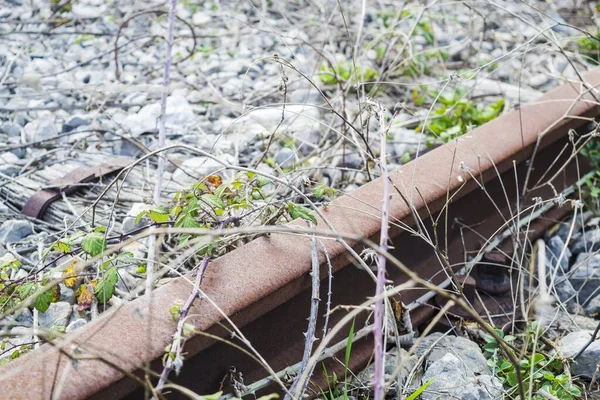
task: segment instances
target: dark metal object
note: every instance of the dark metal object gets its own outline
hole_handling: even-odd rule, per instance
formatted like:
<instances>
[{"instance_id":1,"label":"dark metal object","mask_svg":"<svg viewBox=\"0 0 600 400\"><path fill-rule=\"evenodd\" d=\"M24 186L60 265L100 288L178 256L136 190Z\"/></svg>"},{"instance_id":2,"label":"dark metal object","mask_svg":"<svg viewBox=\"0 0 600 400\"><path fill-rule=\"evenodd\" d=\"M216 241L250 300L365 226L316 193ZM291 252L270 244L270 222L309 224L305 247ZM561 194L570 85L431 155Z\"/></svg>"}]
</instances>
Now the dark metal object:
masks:
<instances>
[{"instance_id":1,"label":"dark metal object","mask_svg":"<svg viewBox=\"0 0 600 400\"><path fill-rule=\"evenodd\" d=\"M48 207L55 201L61 198L63 193L68 194L72 193L81 188L84 184L100 178L111 173L118 172L133 161L131 159L123 157L119 157L111 159L106 163L95 167L77 168L61 178L53 180L46 188L41 190L30 197L22 209L22 214L34 218L41 219Z\"/></svg>"},{"instance_id":2,"label":"dark metal object","mask_svg":"<svg viewBox=\"0 0 600 400\"><path fill-rule=\"evenodd\" d=\"M510 290L510 279L508 274L509 260L505 252L494 251L484 254L483 257L482 262L477 265L472 277L476 280L476 285L478 289L492 295L497 295L505 293Z\"/></svg>"},{"instance_id":3,"label":"dark metal object","mask_svg":"<svg viewBox=\"0 0 600 400\"><path fill-rule=\"evenodd\" d=\"M582 117L598 115L598 106L570 83L545 95L536 103L506 114L454 142L440 147L405 166L390 179L403 196L392 190L389 220L415 226L413 211L421 214L428 237L447 238L448 247L444 249L451 265L462 266L466 255L478 250L481 237L489 237L511 217L512 204L528 168L524 161L530 159L533 149L537 149L531 183L549 169L551 175L567 156L561 150L568 142L567 132L587 122ZM149 360L155 360L152 366L158 372L165 346L171 342L175 326L168 313L174 301L186 297L191 288L187 279L180 278L154 290L151 300L143 296L109 314L105 314L51 347L47 345L4 366L0 378L3 396L17 399L28 387L28 398L43 399L121 398L133 392L130 398L143 398L143 393L134 391L137 385L112 367L97 360L78 360L76 368L56 347L69 351L76 345L81 353L100 354L124 370L135 371ZM203 290L236 324L276 371L299 361L302 352L310 295L311 250L308 237L273 234L253 241L216 260L206 274ZM187 341L185 367L175 381L199 393L214 393L232 364L244 374L246 384L268 375L255 361L229 345L200 334ZM380 204L383 182L378 179L331 203L324 213L338 232L376 239L380 228ZM335 241L326 241L334 272L333 306L359 304L374 293L374 286L359 269L354 268L343 246ZM393 254L409 268L436 284L445 279L439 257L428 243L394 225L390 233L394 247ZM190 320L198 329L231 340L220 313L206 301L199 301L190 312ZM536 196L549 198L566 186L573 183L585 166L578 170L572 162L552 183L526 195L529 200ZM372 352L372 341L366 337L353 346L350 369L356 370L366 363ZM414 327L424 323L440 308L434 304L427 304L411 313ZM408 303L423 295L425 288L402 292L402 301ZM408 280L404 274L390 266L388 278L398 284ZM600 70L585 76L590 85L600 84ZM325 363L329 372L341 373L340 363L329 360ZM433 225L428 216L440 214L450 223ZM334 325L345 313L336 310L329 322ZM54 396L54 382L61 382L61 396ZM322 383L322 373L315 372L314 384ZM482 296L486 306L498 298ZM366 317L365 312L355 323L360 327ZM500 310L506 313L513 310L500 303ZM445 207L448 198L453 199L449 207ZM360 244L350 243L360 252ZM477 227L462 231L461 226ZM564 120L566 114L578 117ZM463 224L451 224L459 219Z\"/></svg>"}]
</instances>

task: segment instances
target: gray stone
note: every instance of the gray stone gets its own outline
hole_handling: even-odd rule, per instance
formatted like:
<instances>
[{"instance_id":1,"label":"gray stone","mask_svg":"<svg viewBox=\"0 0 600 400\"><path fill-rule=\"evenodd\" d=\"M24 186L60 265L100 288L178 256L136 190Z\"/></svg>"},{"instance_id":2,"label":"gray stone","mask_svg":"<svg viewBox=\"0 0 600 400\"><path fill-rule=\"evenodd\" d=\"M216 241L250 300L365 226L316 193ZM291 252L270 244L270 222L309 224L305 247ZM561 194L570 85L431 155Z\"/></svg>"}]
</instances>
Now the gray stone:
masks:
<instances>
[{"instance_id":1,"label":"gray stone","mask_svg":"<svg viewBox=\"0 0 600 400\"><path fill-rule=\"evenodd\" d=\"M16 164L20 162L19 158L15 155L11 151L0 154L0 173L7 176L13 177L19 174L21 168Z\"/></svg>"},{"instance_id":2,"label":"gray stone","mask_svg":"<svg viewBox=\"0 0 600 400\"><path fill-rule=\"evenodd\" d=\"M410 152L417 149L420 141L422 146L425 139L422 135L418 133L411 129L399 128L393 129L395 130L390 129L390 134L393 135L393 142L392 146L393 154L397 157L402 157L405 153Z\"/></svg>"},{"instance_id":3,"label":"gray stone","mask_svg":"<svg viewBox=\"0 0 600 400\"><path fill-rule=\"evenodd\" d=\"M584 310L586 315L587 315L594 318L599 316L600 314L600 296L595 296L586 304Z\"/></svg>"},{"instance_id":4,"label":"gray stone","mask_svg":"<svg viewBox=\"0 0 600 400\"><path fill-rule=\"evenodd\" d=\"M284 167L289 167L293 166L296 160L295 154L293 150L286 147L282 147L276 154L274 158L276 164L283 168Z\"/></svg>"},{"instance_id":5,"label":"gray stone","mask_svg":"<svg viewBox=\"0 0 600 400\"><path fill-rule=\"evenodd\" d=\"M571 365L571 373L574 375L581 376L587 378L592 378L600 361L600 340L595 340ZM562 355L568 358L572 357L578 353L589 341L591 338L591 333L587 331L578 331L569 333L559 341L559 345Z\"/></svg>"},{"instance_id":6,"label":"gray stone","mask_svg":"<svg viewBox=\"0 0 600 400\"><path fill-rule=\"evenodd\" d=\"M86 126L90 124L90 120L84 116L82 115L74 115L65 121L65 122L63 126L63 132L69 132L76 128L80 127L81 126Z\"/></svg>"},{"instance_id":7,"label":"gray stone","mask_svg":"<svg viewBox=\"0 0 600 400\"><path fill-rule=\"evenodd\" d=\"M593 229L589 229L582 235L571 243L569 247L572 253L576 255L583 252L594 252L600 249L600 228L595 228Z\"/></svg>"},{"instance_id":8,"label":"gray stone","mask_svg":"<svg viewBox=\"0 0 600 400\"><path fill-rule=\"evenodd\" d=\"M598 289L600 286L600 254L592 253L580 253L571 268L570 275L570 281L574 288L578 293L579 303L582 304L593 296L597 296L600 292Z\"/></svg>"},{"instance_id":9,"label":"gray stone","mask_svg":"<svg viewBox=\"0 0 600 400\"><path fill-rule=\"evenodd\" d=\"M293 134L293 138L295 139L295 144L297 148L303 155L307 155L316 149L317 149L321 138L321 133L316 129L312 129L310 130L306 130L298 131Z\"/></svg>"},{"instance_id":10,"label":"gray stone","mask_svg":"<svg viewBox=\"0 0 600 400\"><path fill-rule=\"evenodd\" d=\"M70 323L69 324L66 328L65 332L68 333L69 333L87 324L89 322L85 319L81 318L79 318Z\"/></svg>"},{"instance_id":11,"label":"gray stone","mask_svg":"<svg viewBox=\"0 0 600 400\"><path fill-rule=\"evenodd\" d=\"M167 98L165 124L168 133L180 135L185 133L185 130L193 126L195 122L195 117L193 111L185 97L172 95ZM155 103L144 106L140 109L138 113L127 116L122 123L124 129L129 132L132 136L136 137L146 132L153 132L157 131L160 114L160 103Z\"/></svg>"},{"instance_id":12,"label":"gray stone","mask_svg":"<svg viewBox=\"0 0 600 400\"><path fill-rule=\"evenodd\" d=\"M78 3L74 3L72 6L72 13L74 18L81 19L94 19L102 17L106 11L105 7L98 7L90 6Z\"/></svg>"},{"instance_id":13,"label":"gray stone","mask_svg":"<svg viewBox=\"0 0 600 400\"><path fill-rule=\"evenodd\" d=\"M18 220L12 219L4 222L0 227L0 243L10 243L17 242L25 238L33 233L33 229L32 224L25 220Z\"/></svg>"},{"instance_id":14,"label":"gray stone","mask_svg":"<svg viewBox=\"0 0 600 400\"><path fill-rule=\"evenodd\" d=\"M386 382L396 382L399 380L403 387L418 362L418 357L414 354L408 357L408 352L401 348L399 352L394 349L385 355L384 378ZM371 364L355 376L352 380L354 385L358 387L371 387L373 381L375 365ZM419 386L415 384L419 382L423 373L422 368L418 368L414 374L410 386ZM398 374L394 375L397 369Z\"/></svg>"},{"instance_id":15,"label":"gray stone","mask_svg":"<svg viewBox=\"0 0 600 400\"><path fill-rule=\"evenodd\" d=\"M141 154L143 150L137 145L129 140L123 139L115 142L114 150L114 154L134 158Z\"/></svg>"},{"instance_id":16,"label":"gray stone","mask_svg":"<svg viewBox=\"0 0 600 400\"><path fill-rule=\"evenodd\" d=\"M145 203L134 203L131 207L127 214L122 223L122 233L126 234L149 224L150 220L145 217L141 219L137 224L136 219L139 214L144 211L149 209L151 206Z\"/></svg>"},{"instance_id":17,"label":"gray stone","mask_svg":"<svg viewBox=\"0 0 600 400\"><path fill-rule=\"evenodd\" d=\"M8 134L9 137L17 137L21 136L22 127L18 124L17 124L13 122L7 121L1 124L0 127L0 131L4 133Z\"/></svg>"},{"instance_id":18,"label":"gray stone","mask_svg":"<svg viewBox=\"0 0 600 400\"><path fill-rule=\"evenodd\" d=\"M210 175L225 168L222 164L215 160L205 157L193 157L185 160L181 165L173 174L173 180L181 184L188 185L199 181L203 176ZM219 158L228 163L234 163L233 157L228 155L224 155Z\"/></svg>"},{"instance_id":19,"label":"gray stone","mask_svg":"<svg viewBox=\"0 0 600 400\"><path fill-rule=\"evenodd\" d=\"M465 367L474 374L489 374L490 370L479 346L475 343L465 338L447 335L445 336L441 333L433 333L422 340L415 352L417 355L421 356L427 353L426 358L427 363L433 363L444 357L448 352L457 357Z\"/></svg>"},{"instance_id":20,"label":"gray stone","mask_svg":"<svg viewBox=\"0 0 600 400\"><path fill-rule=\"evenodd\" d=\"M19 326L11 328L9 335L5 339L7 343L7 348L10 348L28 344L34 341L33 340L32 329L28 327ZM9 351L2 354L0 358L10 358L13 351Z\"/></svg>"},{"instance_id":21,"label":"gray stone","mask_svg":"<svg viewBox=\"0 0 600 400\"><path fill-rule=\"evenodd\" d=\"M562 276L558 276L555 280L554 286L556 295L560 301L569 305L576 303L577 292L570 281L566 277Z\"/></svg>"},{"instance_id":22,"label":"gray stone","mask_svg":"<svg viewBox=\"0 0 600 400\"><path fill-rule=\"evenodd\" d=\"M198 25L196 26L204 25L212 21L212 18L203 11L202 11L195 13L192 18L192 21L193 25Z\"/></svg>"},{"instance_id":23,"label":"gray stone","mask_svg":"<svg viewBox=\"0 0 600 400\"><path fill-rule=\"evenodd\" d=\"M339 156L339 161L336 166L347 168L354 169L361 169L364 164L362 157L355 151L350 151L346 152L346 154L342 156Z\"/></svg>"},{"instance_id":24,"label":"gray stone","mask_svg":"<svg viewBox=\"0 0 600 400\"><path fill-rule=\"evenodd\" d=\"M547 247L546 255L547 263L551 268L552 271L557 263L561 252L565 249L565 252L563 256L560 261L559 265L562 272L567 272L569 268L569 261L571 257L571 251L567 248L565 248L565 243L557 234L549 239L546 243L546 249Z\"/></svg>"},{"instance_id":25,"label":"gray stone","mask_svg":"<svg viewBox=\"0 0 600 400\"><path fill-rule=\"evenodd\" d=\"M486 375L477 376L457 357L451 353L447 353L428 368L420 381L424 384L431 380L431 384L424 391L421 396L421 400L431 400L445 398L449 398L467 400L496 400L502 398L502 385L497 378Z\"/></svg>"},{"instance_id":26,"label":"gray stone","mask_svg":"<svg viewBox=\"0 0 600 400\"><path fill-rule=\"evenodd\" d=\"M580 213L576 216L576 220L571 219L564 221L560 223L558 228L556 231L556 235L560 237L565 244L572 224L573 226L573 232L571 240L569 244L570 250L574 244L573 240L582 228L593 215L593 212L587 211L582 214Z\"/></svg>"},{"instance_id":27,"label":"gray stone","mask_svg":"<svg viewBox=\"0 0 600 400\"><path fill-rule=\"evenodd\" d=\"M527 85L536 89L541 87L543 86L550 81L550 77L546 74L537 74L530 77L527 81Z\"/></svg>"},{"instance_id":28,"label":"gray stone","mask_svg":"<svg viewBox=\"0 0 600 400\"><path fill-rule=\"evenodd\" d=\"M47 117L43 117L33 121L27 124L22 130L21 135L23 143L28 143L43 140L57 135L58 133L54 122L54 118Z\"/></svg>"},{"instance_id":29,"label":"gray stone","mask_svg":"<svg viewBox=\"0 0 600 400\"><path fill-rule=\"evenodd\" d=\"M24 308L19 311L19 312L18 316L16 318L16 322L23 326L27 326L29 327L33 325L33 315L30 309L28 308Z\"/></svg>"},{"instance_id":30,"label":"gray stone","mask_svg":"<svg viewBox=\"0 0 600 400\"><path fill-rule=\"evenodd\" d=\"M116 286L121 291L128 293L136 288L139 280L132 275L125 268L119 268L119 279Z\"/></svg>"},{"instance_id":31,"label":"gray stone","mask_svg":"<svg viewBox=\"0 0 600 400\"><path fill-rule=\"evenodd\" d=\"M59 284L60 288L60 297L59 301L64 302L71 304L74 304L75 300L75 291L62 283Z\"/></svg>"},{"instance_id":32,"label":"gray stone","mask_svg":"<svg viewBox=\"0 0 600 400\"><path fill-rule=\"evenodd\" d=\"M48 309L43 313L39 313L39 317L38 321L40 326L41 327L49 331L52 327L59 327L61 326L66 328L68 321L72 311L71 305L66 302L58 302L56 303L51 303Z\"/></svg>"}]
</instances>

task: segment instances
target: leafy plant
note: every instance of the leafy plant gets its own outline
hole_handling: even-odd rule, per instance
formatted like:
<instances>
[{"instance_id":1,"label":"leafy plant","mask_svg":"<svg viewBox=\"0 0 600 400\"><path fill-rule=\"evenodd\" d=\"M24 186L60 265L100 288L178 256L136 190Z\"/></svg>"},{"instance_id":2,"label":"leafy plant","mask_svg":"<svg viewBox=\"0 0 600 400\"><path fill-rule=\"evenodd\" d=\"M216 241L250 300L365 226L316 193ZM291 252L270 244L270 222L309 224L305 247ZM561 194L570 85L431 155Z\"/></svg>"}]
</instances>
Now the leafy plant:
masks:
<instances>
[{"instance_id":1,"label":"leafy plant","mask_svg":"<svg viewBox=\"0 0 600 400\"><path fill-rule=\"evenodd\" d=\"M352 62L348 61L347 62L341 61L333 68L326 64L323 64L320 68L318 77L321 82L326 85L334 85L351 81L355 84L363 82L368 82L375 81L379 76L379 72L369 68L363 68L357 65L354 69L354 73L353 74ZM367 83L365 87L368 91L373 86Z\"/></svg>"},{"instance_id":2,"label":"leafy plant","mask_svg":"<svg viewBox=\"0 0 600 400\"><path fill-rule=\"evenodd\" d=\"M504 100L500 99L496 103L486 106L480 104L476 104L471 100L464 97L464 91L457 90L448 95L439 96L438 100L439 104L432 112L426 125L417 127L417 131L423 131L427 137L426 143L429 147L438 142L446 143L464 134L471 129L481 125L494 119L499 115L504 106ZM425 102L425 94L416 89L412 93L413 99L417 105ZM431 94L437 97L437 93L433 92Z\"/></svg>"},{"instance_id":3,"label":"leafy plant","mask_svg":"<svg viewBox=\"0 0 600 400\"><path fill-rule=\"evenodd\" d=\"M598 30L595 36L587 36L578 40L577 44L579 48L580 53L585 57L588 62L594 65L598 65L600 58L600 30Z\"/></svg>"},{"instance_id":4,"label":"leafy plant","mask_svg":"<svg viewBox=\"0 0 600 400\"><path fill-rule=\"evenodd\" d=\"M547 398L540 394L540 390L549 394L561 400L572 400L581 398L582 392L580 388L572 382L569 376L564 371L565 367L559 358L549 358L535 348L534 343L540 332L537 323L533 322L520 337L505 335L501 329L495 329L496 333L506 342L511 343L518 342L525 351L525 355L520 363L519 368L526 390L531 389L535 400L543 400ZM500 344L492 335L486 334L484 352L488 360L488 365L492 368L495 375L507 389L507 396L511 399L518 399L518 386L517 373L514 365L505 358L500 356Z\"/></svg>"}]
</instances>

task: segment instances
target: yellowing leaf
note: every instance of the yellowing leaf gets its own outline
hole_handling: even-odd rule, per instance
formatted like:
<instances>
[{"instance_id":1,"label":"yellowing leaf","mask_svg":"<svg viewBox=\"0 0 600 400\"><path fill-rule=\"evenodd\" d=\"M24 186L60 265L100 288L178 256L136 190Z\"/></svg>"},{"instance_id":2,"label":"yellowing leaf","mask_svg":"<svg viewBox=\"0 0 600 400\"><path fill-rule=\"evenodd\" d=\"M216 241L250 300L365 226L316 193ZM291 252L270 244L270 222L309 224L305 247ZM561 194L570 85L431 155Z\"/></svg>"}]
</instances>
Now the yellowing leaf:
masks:
<instances>
[{"instance_id":1,"label":"yellowing leaf","mask_svg":"<svg viewBox=\"0 0 600 400\"><path fill-rule=\"evenodd\" d=\"M75 285L77 278L77 270L76 272L75 264L73 263L66 268L62 275L65 285L69 288L73 287Z\"/></svg>"},{"instance_id":2,"label":"yellowing leaf","mask_svg":"<svg viewBox=\"0 0 600 400\"><path fill-rule=\"evenodd\" d=\"M83 311L87 310L91 307L93 300L94 292L93 294L95 283L90 283L88 284L82 284L79 288L76 293L77 302L78 306L78 311Z\"/></svg>"}]
</instances>

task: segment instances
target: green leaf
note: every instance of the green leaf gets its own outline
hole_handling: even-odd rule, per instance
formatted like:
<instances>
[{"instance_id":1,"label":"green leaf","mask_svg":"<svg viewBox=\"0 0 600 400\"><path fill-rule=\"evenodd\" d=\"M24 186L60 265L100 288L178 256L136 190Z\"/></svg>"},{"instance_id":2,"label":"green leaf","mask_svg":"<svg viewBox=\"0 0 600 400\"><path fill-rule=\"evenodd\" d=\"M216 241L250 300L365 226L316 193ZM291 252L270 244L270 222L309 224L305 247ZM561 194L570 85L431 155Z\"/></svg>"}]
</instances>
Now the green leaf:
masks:
<instances>
[{"instance_id":1,"label":"green leaf","mask_svg":"<svg viewBox=\"0 0 600 400\"><path fill-rule=\"evenodd\" d=\"M290 202L288 205L288 212L293 219L300 218L311 222L316 225L317 224L317 220L310 209Z\"/></svg>"},{"instance_id":2,"label":"green leaf","mask_svg":"<svg viewBox=\"0 0 600 400\"><path fill-rule=\"evenodd\" d=\"M204 194L200 196L200 200L211 207L213 209L222 209L226 206L225 205L221 199L215 195L211 194Z\"/></svg>"},{"instance_id":3,"label":"green leaf","mask_svg":"<svg viewBox=\"0 0 600 400\"><path fill-rule=\"evenodd\" d=\"M153 209L149 212L151 220L156 223L164 223L169 221L168 209L164 213L158 212Z\"/></svg>"},{"instance_id":4,"label":"green leaf","mask_svg":"<svg viewBox=\"0 0 600 400\"><path fill-rule=\"evenodd\" d=\"M265 177L261 176L260 176L258 177L257 178L258 186L261 187L263 187L267 185L272 183L273 182L269 179Z\"/></svg>"},{"instance_id":5,"label":"green leaf","mask_svg":"<svg viewBox=\"0 0 600 400\"><path fill-rule=\"evenodd\" d=\"M100 225L96 227L91 231L95 232L99 232L103 233L106 232L106 226L102 225Z\"/></svg>"},{"instance_id":6,"label":"green leaf","mask_svg":"<svg viewBox=\"0 0 600 400\"><path fill-rule=\"evenodd\" d=\"M65 254L70 252L72 248L71 244L61 240L57 240L52 246L52 250L55 251Z\"/></svg>"},{"instance_id":7,"label":"green leaf","mask_svg":"<svg viewBox=\"0 0 600 400\"><path fill-rule=\"evenodd\" d=\"M347 371L347 367L348 369L350 358L351 352L354 335L355 324L355 320L353 319L352 325L351 325L348 337L348 341L346 346L345 355L345 362L344 364Z\"/></svg>"},{"instance_id":8,"label":"green leaf","mask_svg":"<svg viewBox=\"0 0 600 400\"><path fill-rule=\"evenodd\" d=\"M279 395L275 393L272 394L266 395L265 395L258 398L257 400L270 400L279 398Z\"/></svg>"},{"instance_id":9,"label":"green leaf","mask_svg":"<svg viewBox=\"0 0 600 400\"><path fill-rule=\"evenodd\" d=\"M191 336L194 333L198 331L196 327L192 324L188 323L184 323L183 327L182 332L183 337L187 338Z\"/></svg>"},{"instance_id":10,"label":"green leaf","mask_svg":"<svg viewBox=\"0 0 600 400\"><path fill-rule=\"evenodd\" d=\"M107 243L104 234L100 232L90 232L82 241L81 246L84 252L88 254L93 257L97 256L103 252L107 249Z\"/></svg>"},{"instance_id":11,"label":"green leaf","mask_svg":"<svg viewBox=\"0 0 600 400\"><path fill-rule=\"evenodd\" d=\"M33 303L34 308L41 312L45 312L49 307L50 303L57 301L60 295L60 291L57 286L51 288L41 293L38 292L39 288L35 283L31 282L26 282L17 288L17 294L21 300L25 300L33 296L35 299Z\"/></svg>"},{"instance_id":12,"label":"green leaf","mask_svg":"<svg viewBox=\"0 0 600 400\"><path fill-rule=\"evenodd\" d=\"M135 221L136 225L140 223L140 222L144 217L149 215L149 211L147 210L145 210L141 212L136 216L136 220Z\"/></svg>"},{"instance_id":13,"label":"green leaf","mask_svg":"<svg viewBox=\"0 0 600 400\"><path fill-rule=\"evenodd\" d=\"M508 385L512 387L516 386L518 382L516 374L516 372L514 371L507 373L507 381Z\"/></svg>"},{"instance_id":14,"label":"green leaf","mask_svg":"<svg viewBox=\"0 0 600 400\"><path fill-rule=\"evenodd\" d=\"M113 267L106 270L102 278L98 280L95 290L96 297L100 303L105 304L112 296L114 292L115 287L119 277L118 272L116 267Z\"/></svg>"},{"instance_id":15,"label":"green leaf","mask_svg":"<svg viewBox=\"0 0 600 400\"><path fill-rule=\"evenodd\" d=\"M414 392L409 396L405 399L408 400L413 400L417 399L420 394L435 380L433 378L426 382L422 385Z\"/></svg>"},{"instance_id":16,"label":"green leaf","mask_svg":"<svg viewBox=\"0 0 600 400\"><path fill-rule=\"evenodd\" d=\"M313 189L313 196L318 200L322 199L324 197L325 193L325 186L321 185L319 185Z\"/></svg>"},{"instance_id":17,"label":"green leaf","mask_svg":"<svg viewBox=\"0 0 600 400\"><path fill-rule=\"evenodd\" d=\"M484 351L491 353L492 353L499 348L499 347L498 343L494 342L490 342L483 346Z\"/></svg>"},{"instance_id":18,"label":"green leaf","mask_svg":"<svg viewBox=\"0 0 600 400\"><path fill-rule=\"evenodd\" d=\"M35 293L37 286L32 282L25 282L16 289L18 296L20 300L25 300Z\"/></svg>"},{"instance_id":19,"label":"green leaf","mask_svg":"<svg viewBox=\"0 0 600 400\"><path fill-rule=\"evenodd\" d=\"M201 395L198 400L219 400L219 399L223 393L224 392L220 391L210 395Z\"/></svg>"},{"instance_id":20,"label":"green leaf","mask_svg":"<svg viewBox=\"0 0 600 400\"><path fill-rule=\"evenodd\" d=\"M188 228L200 228L201 226L199 222L194 218L188 214L182 214L178 219L176 222L175 226L177 227Z\"/></svg>"}]
</instances>

